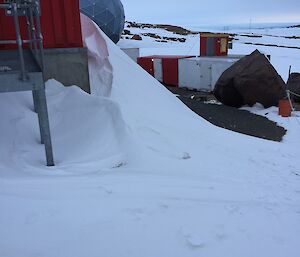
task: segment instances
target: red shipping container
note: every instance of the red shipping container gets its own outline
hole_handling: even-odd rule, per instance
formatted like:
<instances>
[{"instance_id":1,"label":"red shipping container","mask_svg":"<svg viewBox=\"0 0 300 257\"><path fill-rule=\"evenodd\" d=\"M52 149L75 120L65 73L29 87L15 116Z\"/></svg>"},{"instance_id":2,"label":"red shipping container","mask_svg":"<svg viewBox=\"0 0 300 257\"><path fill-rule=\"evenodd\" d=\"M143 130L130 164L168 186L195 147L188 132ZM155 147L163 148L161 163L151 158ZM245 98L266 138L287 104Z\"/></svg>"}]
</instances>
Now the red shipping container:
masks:
<instances>
[{"instance_id":1,"label":"red shipping container","mask_svg":"<svg viewBox=\"0 0 300 257\"><path fill-rule=\"evenodd\" d=\"M41 24L44 41L44 48L64 48L83 47L81 29L79 0L41 0ZM5 15L4 9L0 9L0 40L8 40L16 38L13 20L13 18ZM20 17L20 27L23 39L28 39L25 19L24 17ZM1 45L0 49L4 49L11 48L11 46ZM0 3L5 1L0 0Z\"/></svg>"},{"instance_id":2,"label":"red shipping container","mask_svg":"<svg viewBox=\"0 0 300 257\"><path fill-rule=\"evenodd\" d=\"M228 54L229 35L228 34L210 33L200 33L200 56L227 56Z\"/></svg>"},{"instance_id":3,"label":"red shipping container","mask_svg":"<svg viewBox=\"0 0 300 257\"><path fill-rule=\"evenodd\" d=\"M138 64L151 75L155 77L156 77L155 74L162 74L162 77L157 78L159 81L165 84L170 86L174 86L178 87L179 82L178 71L178 60L180 59L194 57L192 56L175 56L161 55L163 56L157 55L152 56L140 57L138 59ZM154 65L155 60L161 60L161 61L160 65ZM160 71L154 70L156 69L161 69Z\"/></svg>"}]
</instances>

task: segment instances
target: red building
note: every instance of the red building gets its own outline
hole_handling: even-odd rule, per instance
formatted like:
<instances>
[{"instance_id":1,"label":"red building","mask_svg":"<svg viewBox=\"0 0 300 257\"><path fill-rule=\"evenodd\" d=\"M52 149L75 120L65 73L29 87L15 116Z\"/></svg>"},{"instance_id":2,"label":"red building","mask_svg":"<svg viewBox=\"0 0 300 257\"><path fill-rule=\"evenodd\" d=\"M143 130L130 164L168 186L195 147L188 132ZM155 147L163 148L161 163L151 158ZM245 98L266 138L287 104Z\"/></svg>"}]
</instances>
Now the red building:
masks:
<instances>
[{"instance_id":1,"label":"red building","mask_svg":"<svg viewBox=\"0 0 300 257\"><path fill-rule=\"evenodd\" d=\"M200 56L226 56L228 55L229 41L229 35L227 34L213 33L200 33Z\"/></svg>"},{"instance_id":2,"label":"red building","mask_svg":"<svg viewBox=\"0 0 300 257\"><path fill-rule=\"evenodd\" d=\"M40 0L41 8L41 22L44 47L47 48L77 48L83 46L82 39L80 17L79 0ZM16 38L14 27L13 18L9 16L6 16L4 10L0 8L0 40L5 40L14 39ZM27 31L25 17L20 17L20 27L23 39L27 39ZM4 49L11 48L11 46L3 45L0 48ZM4 3L4 0L0 0L0 3Z\"/></svg>"}]
</instances>

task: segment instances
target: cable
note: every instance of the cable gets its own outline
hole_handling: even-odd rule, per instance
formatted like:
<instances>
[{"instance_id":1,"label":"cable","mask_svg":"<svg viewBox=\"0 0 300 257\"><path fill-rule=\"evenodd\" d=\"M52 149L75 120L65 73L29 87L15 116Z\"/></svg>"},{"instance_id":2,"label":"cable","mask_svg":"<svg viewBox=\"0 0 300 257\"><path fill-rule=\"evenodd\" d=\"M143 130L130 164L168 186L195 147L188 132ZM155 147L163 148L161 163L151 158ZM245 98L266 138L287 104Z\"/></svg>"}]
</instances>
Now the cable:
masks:
<instances>
[{"instance_id":1,"label":"cable","mask_svg":"<svg viewBox=\"0 0 300 257\"><path fill-rule=\"evenodd\" d=\"M295 108L293 106L290 95L292 94L293 95L300 97L300 95L293 92L289 90L285 91L287 92L287 96L291 107L292 111L295 111ZM298 120L299 116L296 115L296 121L300 127L300 121Z\"/></svg>"},{"instance_id":2,"label":"cable","mask_svg":"<svg viewBox=\"0 0 300 257\"><path fill-rule=\"evenodd\" d=\"M300 97L300 95L289 90L288 91L289 93L298 97Z\"/></svg>"},{"instance_id":3,"label":"cable","mask_svg":"<svg viewBox=\"0 0 300 257\"><path fill-rule=\"evenodd\" d=\"M295 111L295 108L294 108L292 103L290 94L291 94L290 90L287 90L287 95L292 112L293 111Z\"/></svg>"}]
</instances>

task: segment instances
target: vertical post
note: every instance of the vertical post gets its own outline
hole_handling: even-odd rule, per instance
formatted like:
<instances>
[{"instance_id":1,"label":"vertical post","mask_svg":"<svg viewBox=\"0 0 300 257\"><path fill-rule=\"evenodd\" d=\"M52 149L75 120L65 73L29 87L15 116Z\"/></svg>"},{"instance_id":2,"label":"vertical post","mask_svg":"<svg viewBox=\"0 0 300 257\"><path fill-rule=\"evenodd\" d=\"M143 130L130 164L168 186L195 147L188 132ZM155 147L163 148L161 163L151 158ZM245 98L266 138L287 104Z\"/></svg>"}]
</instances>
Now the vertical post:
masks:
<instances>
[{"instance_id":1,"label":"vertical post","mask_svg":"<svg viewBox=\"0 0 300 257\"><path fill-rule=\"evenodd\" d=\"M32 52L33 48L32 35L30 22L29 17L29 12L27 8L25 11L26 22L28 35L29 45L29 46Z\"/></svg>"},{"instance_id":2,"label":"vertical post","mask_svg":"<svg viewBox=\"0 0 300 257\"><path fill-rule=\"evenodd\" d=\"M47 104L46 100L45 89L43 88L44 89L36 90L38 106L38 113L40 126L41 136L43 142L45 146L46 158L47 162L47 166L54 166L53 154L52 149L52 145L51 138L49 121L48 116Z\"/></svg>"},{"instance_id":3,"label":"vertical post","mask_svg":"<svg viewBox=\"0 0 300 257\"><path fill-rule=\"evenodd\" d=\"M40 6L40 2L38 1L36 1L35 10L36 19L37 33L38 42L39 46L40 56L40 65L43 72L44 70L44 60L43 43L43 38L41 30L40 13L39 14Z\"/></svg>"},{"instance_id":4,"label":"vertical post","mask_svg":"<svg viewBox=\"0 0 300 257\"><path fill-rule=\"evenodd\" d=\"M39 114L39 110L40 110L41 103L40 103L37 90L33 90L32 93L34 105L34 109L37 114ZM44 137L45 137L43 133L42 126L40 124L42 124L41 116L39 115L38 116L40 133L40 138L41 144L44 144Z\"/></svg>"},{"instance_id":5,"label":"vertical post","mask_svg":"<svg viewBox=\"0 0 300 257\"><path fill-rule=\"evenodd\" d=\"M35 56L37 57L37 39L35 26L34 21L33 15L32 8L29 8L29 16L30 16L29 18L31 27L31 31L33 36L33 47Z\"/></svg>"},{"instance_id":6,"label":"vertical post","mask_svg":"<svg viewBox=\"0 0 300 257\"><path fill-rule=\"evenodd\" d=\"M21 80L25 81L26 80L26 76L24 58L22 44L22 40L20 31L18 15L18 10L17 3L14 3L12 4L13 8L13 13L15 26L17 41L18 49L20 58L21 70Z\"/></svg>"},{"instance_id":7,"label":"vertical post","mask_svg":"<svg viewBox=\"0 0 300 257\"><path fill-rule=\"evenodd\" d=\"M52 149L52 145L51 138L49 121L47 105L45 87L43 89L36 91L37 95L38 108L38 112L40 124L41 130L40 128L42 140L43 144L44 142L46 155L47 162L47 166L54 166L53 154ZM41 30L40 15L40 2L41 1L37 0L35 2L34 12L36 23L36 29L35 31L37 36L40 59L40 67L42 71L43 76L44 74L44 61L43 42L43 38ZM36 58L38 59L37 55Z\"/></svg>"}]
</instances>

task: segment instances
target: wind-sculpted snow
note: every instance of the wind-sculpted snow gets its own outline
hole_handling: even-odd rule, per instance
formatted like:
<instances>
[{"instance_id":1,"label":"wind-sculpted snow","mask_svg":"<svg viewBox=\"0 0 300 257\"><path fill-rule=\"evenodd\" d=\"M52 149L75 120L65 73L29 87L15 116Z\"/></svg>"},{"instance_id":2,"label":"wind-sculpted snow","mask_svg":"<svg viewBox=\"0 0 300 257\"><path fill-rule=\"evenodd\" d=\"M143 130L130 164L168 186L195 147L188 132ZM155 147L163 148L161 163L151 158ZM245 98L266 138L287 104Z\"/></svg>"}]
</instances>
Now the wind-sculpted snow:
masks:
<instances>
[{"instance_id":1,"label":"wind-sculpted snow","mask_svg":"<svg viewBox=\"0 0 300 257\"><path fill-rule=\"evenodd\" d=\"M123 147L127 137L126 127L121 114L118 104L107 98L91 96L85 93L78 88L74 86L66 88L55 80L51 80L46 83L48 101L49 115L56 166L52 168L45 167L45 159L43 146L40 144L37 114L33 110L32 95L28 92L0 94L1 131L0 158L0 176L3 177L27 176L34 173L42 175L76 175L94 172L102 168L118 166L126 161L125 152Z\"/></svg>"}]
</instances>

